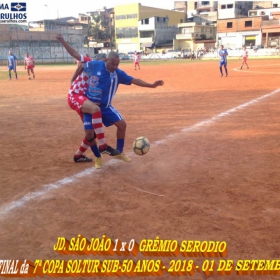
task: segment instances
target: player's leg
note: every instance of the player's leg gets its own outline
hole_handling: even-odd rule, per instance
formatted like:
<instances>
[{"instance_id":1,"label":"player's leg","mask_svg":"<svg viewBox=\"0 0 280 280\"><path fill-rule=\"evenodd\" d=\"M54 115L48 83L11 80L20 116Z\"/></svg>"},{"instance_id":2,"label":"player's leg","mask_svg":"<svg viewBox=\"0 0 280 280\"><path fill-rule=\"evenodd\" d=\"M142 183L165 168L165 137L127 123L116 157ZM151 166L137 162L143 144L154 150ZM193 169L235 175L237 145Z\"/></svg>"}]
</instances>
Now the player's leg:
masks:
<instances>
[{"instance_id":1,"label":"player's leg","mask_svg":"<svg viewBox=\"0 0 280 280\"><path fill-rule=\"evenodd\" d=\"M11 79L11 70L12 69L8 68L9 78L10 81Z\"/></svg>"},{"instance_id":2,"label":"player's leg","mask_svg":"<svg viewBox=\"0 0 280 280\"><path fill-rule=\"evenodd\" d=\"M227 78L228 75L227 64L225 62L224 67L226 75Z\"/></svg>"},{"instance_id":3,"label":"player's leg","mask_svg":"<svg viewBox=\"0 0 280 280\"><path fill-rule=\"evenodd\" d=\"M244 63L244 59L243 57L242 63L240 69L241 70L242 70Z\"/></svg>"},{"instance_id":4,"label":"player's leg","mask_svg":"<svg viewBox=\"0 0 280 280\"><path fill-rule=\"evenodd\" d=\"M220 62L220 67L219 65L220 73L221 77L223 77L223 73L222 68L223 64L224 63Z\"/></svg>"},{"instance_id":5,"label":"player's leg","mask_svg":"<svg viewBox=\"0 0 280 280\"><path fill-rule=\"evenodd\" d=\"M106 142L104 130L102 123L102 117L101 112L99 106L92 102L88 100L85 100L81 108L81 111L84 115L84 122L91 123L93 126L94 131L96 135L96 137L99 141L100 142L99 149L101 153L107 154L111 156L119 155L120 153L116 150L109 146Z\"/></svg>"},{"instance_id":6,"label":"player's leg","mask_svg":"<svg viewBox=\"0 0 280 280\"><path fill-rule=\"evenodd\" d=\"M248 70L249 68L249 67L247 63L247 56L246 59L245 58L244 62L246 65Z\"/></svg>"},{"instance_id":7,"label":"player's leg","mask_svg":"<svg viewBox=\"0 0 280 280\"><path fill-rule=\"evenodd\" d=\"M126 127L126 123L122 116L121 115L113 106L108 106L110 107L106 108L101 107L102 116L102 120L104 124L106 127L110 126L114 124L117 128L117 144L116 142L117 150L122 154L115 156L114 157L114 158L122 160L126 162L130 162L132 160L127 156L126 156L124 152L123 152L125 140Z\"/></svg>"},{"instance_id":8,"label":"player's leg","mask_svg":"<svg viewBox=\"0 0 280 280\"><path fill-rule=\"evenodd\" d=\"M35 79L35 73L33 68L30 69L33 76L33 79Z\"/></svg>"},{"instance_id":9,"label":"player's leg","mask_svg":"<svg viewBox=\"0 0 280 280\"><path fill-rule=\"evenodd\" d=\"M83 155L86 150L90 147L92 151L96 158L95 159L95 167L98 169L102 167L102 160L101 155L97 146L96 142L94 143L92 143L91 147L86 137L82 140L82 142L79 148L73 158L74 162L92 162L92 159L87 157ZM83 120L84 116L82 115L84 114L79 113L80 116L83 122ZM93 130L93 129L92 125L89 125L89 130ZM94 137L95 139L95 134Z\"/></svg>"},{"instance_id":10,"label":"player's leg","mask_svg":"<svg viewBox=\"0 0 280 280\"><path fill-rule=\"evenodd\" d=\"M15 74L16 79L16 81L18 77L17 76L16 66L14 66L13 70Z\"/></svg>"},{"instance_id":11,"label":"player's leg","mask_svg":"<svg viewBox=\"0 0 280 280\"><path fill-rule=\"evenodd\" d=\"M28 67L27 69L28 79L31 80L30 73L30 69Z\"/></svg>"}]
</instances>

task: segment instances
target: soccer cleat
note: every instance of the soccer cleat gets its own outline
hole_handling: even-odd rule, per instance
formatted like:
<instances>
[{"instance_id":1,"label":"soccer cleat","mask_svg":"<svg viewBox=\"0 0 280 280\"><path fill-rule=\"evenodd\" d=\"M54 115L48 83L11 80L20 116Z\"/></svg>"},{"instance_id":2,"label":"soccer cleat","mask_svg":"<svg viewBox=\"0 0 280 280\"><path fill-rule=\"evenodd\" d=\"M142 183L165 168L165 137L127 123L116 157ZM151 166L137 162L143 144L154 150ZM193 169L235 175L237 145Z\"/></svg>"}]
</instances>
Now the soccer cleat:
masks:
<instances>
[{"instance_id":1,"label":"soccer cleat","mask_svg":"<svg viewBox=\"0 0 280 280\"><path fill-rule=\"evenodd\" d=\"M87 157L83 155L79 156L74 156L73 158L74 162L78 163L81 162L92 162L93 160L92 159Z\"/></svg>"},{"instance_id":2,"label":"soccer cleat","mask_svg":"<svg viewBox=\"0 0 280 280\"><path fill-rule=\"evenodd\" d=\"M221 77L223 77L223 74L221 74Z\"/></svg>"},{"instance_id":3,"label":"soccer cleat","mask_svg":"<svg viewBox=\"0 0 280 280\"><path fill-rule=\"evenodd\" d=\"M240 70L242 70L242 67L240 67Z\"/></svg>"},{"instance_id":4,"label":"soccer cleat","mask_svg":"<svg viewBox=\"0 0 280 280\"><path fill-rule=\"evenodd\" d=\"M31 77L27 78L30 80L31 80Z\"/></svg>"},{"instance_id":5,"label":"soccer cleat","mask_svg":"<svg viewBox=\"0 0 280 280\"><path fill-rule=\"evenodd\" d=\"M95 168L98 169L102 168L102 157L97 157L95 160Z\"/></svg>"},{"instance_id":6,"label":"soccer cleat","mask_svg":"<svg viewBox=\"0 0 280 280\"><path fill-rule=\"evenodd\" d=\"M120 155L120 152L117 150L112 148L112 147L108 145L104 148L99 147L99 152L103 154L107 154L111 156L115 156Z\"/></svg>"},{"instance_id":7,"label":"soccer cleat","mask_svg":"<svg viewBox=\"0 0 280 280\"><path fill-rule=\"evenodd\" d=\"M35 79L35 75L33 75L33 79Z\"/></svg>"},{"instance_id":8,"label":"soccer cleat","mask_svg":"<svg viewBox=\"0 0 280 280\"><path fill-rule=\"evenodd\" d=\"M123 160L125 162L131 162L131 158L130 158L126 155L123 153L122 153L119 155L114 156L115 159Z\"/></svg>"}]
</instances>

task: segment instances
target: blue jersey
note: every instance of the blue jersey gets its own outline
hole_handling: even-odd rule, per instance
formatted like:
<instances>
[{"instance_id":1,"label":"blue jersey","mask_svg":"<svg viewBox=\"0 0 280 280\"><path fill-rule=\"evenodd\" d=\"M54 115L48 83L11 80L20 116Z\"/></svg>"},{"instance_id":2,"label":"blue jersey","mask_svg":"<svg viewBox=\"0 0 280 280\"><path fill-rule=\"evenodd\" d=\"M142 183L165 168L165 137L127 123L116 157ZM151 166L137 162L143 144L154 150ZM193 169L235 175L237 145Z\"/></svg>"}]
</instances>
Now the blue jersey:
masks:
<instances>
[{"instance_id":1,"label":"blue jersey","mask_svg":"<svg viewBox=\"0 0 280 280\"><path fill-rule=\"evenodd\" d=\"M8 66L12 68L15 68L16 67L16 63L17 57L14 55L10 55L6 58L8 59L8 63L9 65Z\"/></svg>"},{"instance_id":2,"label":"blue jersey","mask_svg":"<svg viewBox=\"0 0 280 280\"><path fill-rule=\"evenodd\" d=\"M100 103L100 107L108 107L111 105L112 99L116 93L119 84L130 85L134 77L129 76L123 71L119 69L112 73L107 70L105 62L96 60L84 63L84 70L89 76L88 87L86 91L86 95L91 101L95 102Z\"/></svg>"},{"instance_id":3,"label":"blue jersey","mask_svg":"<svg viewBox=\"0 0 280 280\"><path fill-rule=\"evenodd\" d=\"M228 53L226 49L221 49L219 52L220 57L220 61L222 62L226 62L227 61L227 57Z\"/></svg>"}]
</instances>

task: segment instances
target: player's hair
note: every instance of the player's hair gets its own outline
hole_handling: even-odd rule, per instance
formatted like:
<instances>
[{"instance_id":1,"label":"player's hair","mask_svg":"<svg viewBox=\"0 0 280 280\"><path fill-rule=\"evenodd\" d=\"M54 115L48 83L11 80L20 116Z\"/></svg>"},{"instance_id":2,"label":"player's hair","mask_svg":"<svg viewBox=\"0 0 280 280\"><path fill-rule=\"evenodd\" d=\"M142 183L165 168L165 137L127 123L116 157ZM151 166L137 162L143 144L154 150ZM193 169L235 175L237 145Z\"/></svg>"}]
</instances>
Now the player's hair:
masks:
<instances>
[{"instance_id":1,"label":"player's hair","mask_svg":"<svg viewBox=\"0 0 280 280\"><path fill-rule=\"evenodd\" d=\"M107 59L115 58L119 59L119 54L117 52L113 51L109 52Z\"/></svg>"}]
</instances>

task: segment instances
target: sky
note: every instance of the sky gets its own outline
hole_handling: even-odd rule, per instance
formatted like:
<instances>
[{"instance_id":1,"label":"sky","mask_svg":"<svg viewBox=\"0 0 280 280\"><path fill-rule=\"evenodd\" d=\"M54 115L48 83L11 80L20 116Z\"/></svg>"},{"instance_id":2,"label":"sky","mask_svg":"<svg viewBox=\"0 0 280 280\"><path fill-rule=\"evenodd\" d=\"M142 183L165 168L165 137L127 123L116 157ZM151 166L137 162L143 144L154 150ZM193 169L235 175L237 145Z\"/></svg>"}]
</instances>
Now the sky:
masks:
<instances>
[{"instance_id":1,"label":"sky","mask_svg":"<svg viewBox=\"0 0 280 280\"><path fill-rule=\"evenodd\" d=\"M105 5L108 9L114 7L118 5L134 3L141 3L141 5L146 6L167 9L173 9L174 4L174 0L153 0L155 1L147 0L104 0L100 1L94 0L80 0L76 1L54 0L25 0L27 8L27 13L28 21L35 21L45 19L54 19L63 17L72 16L78 18L78 14L93 11L97 9L102 9Z\"/></svg>"}]
</instances>

